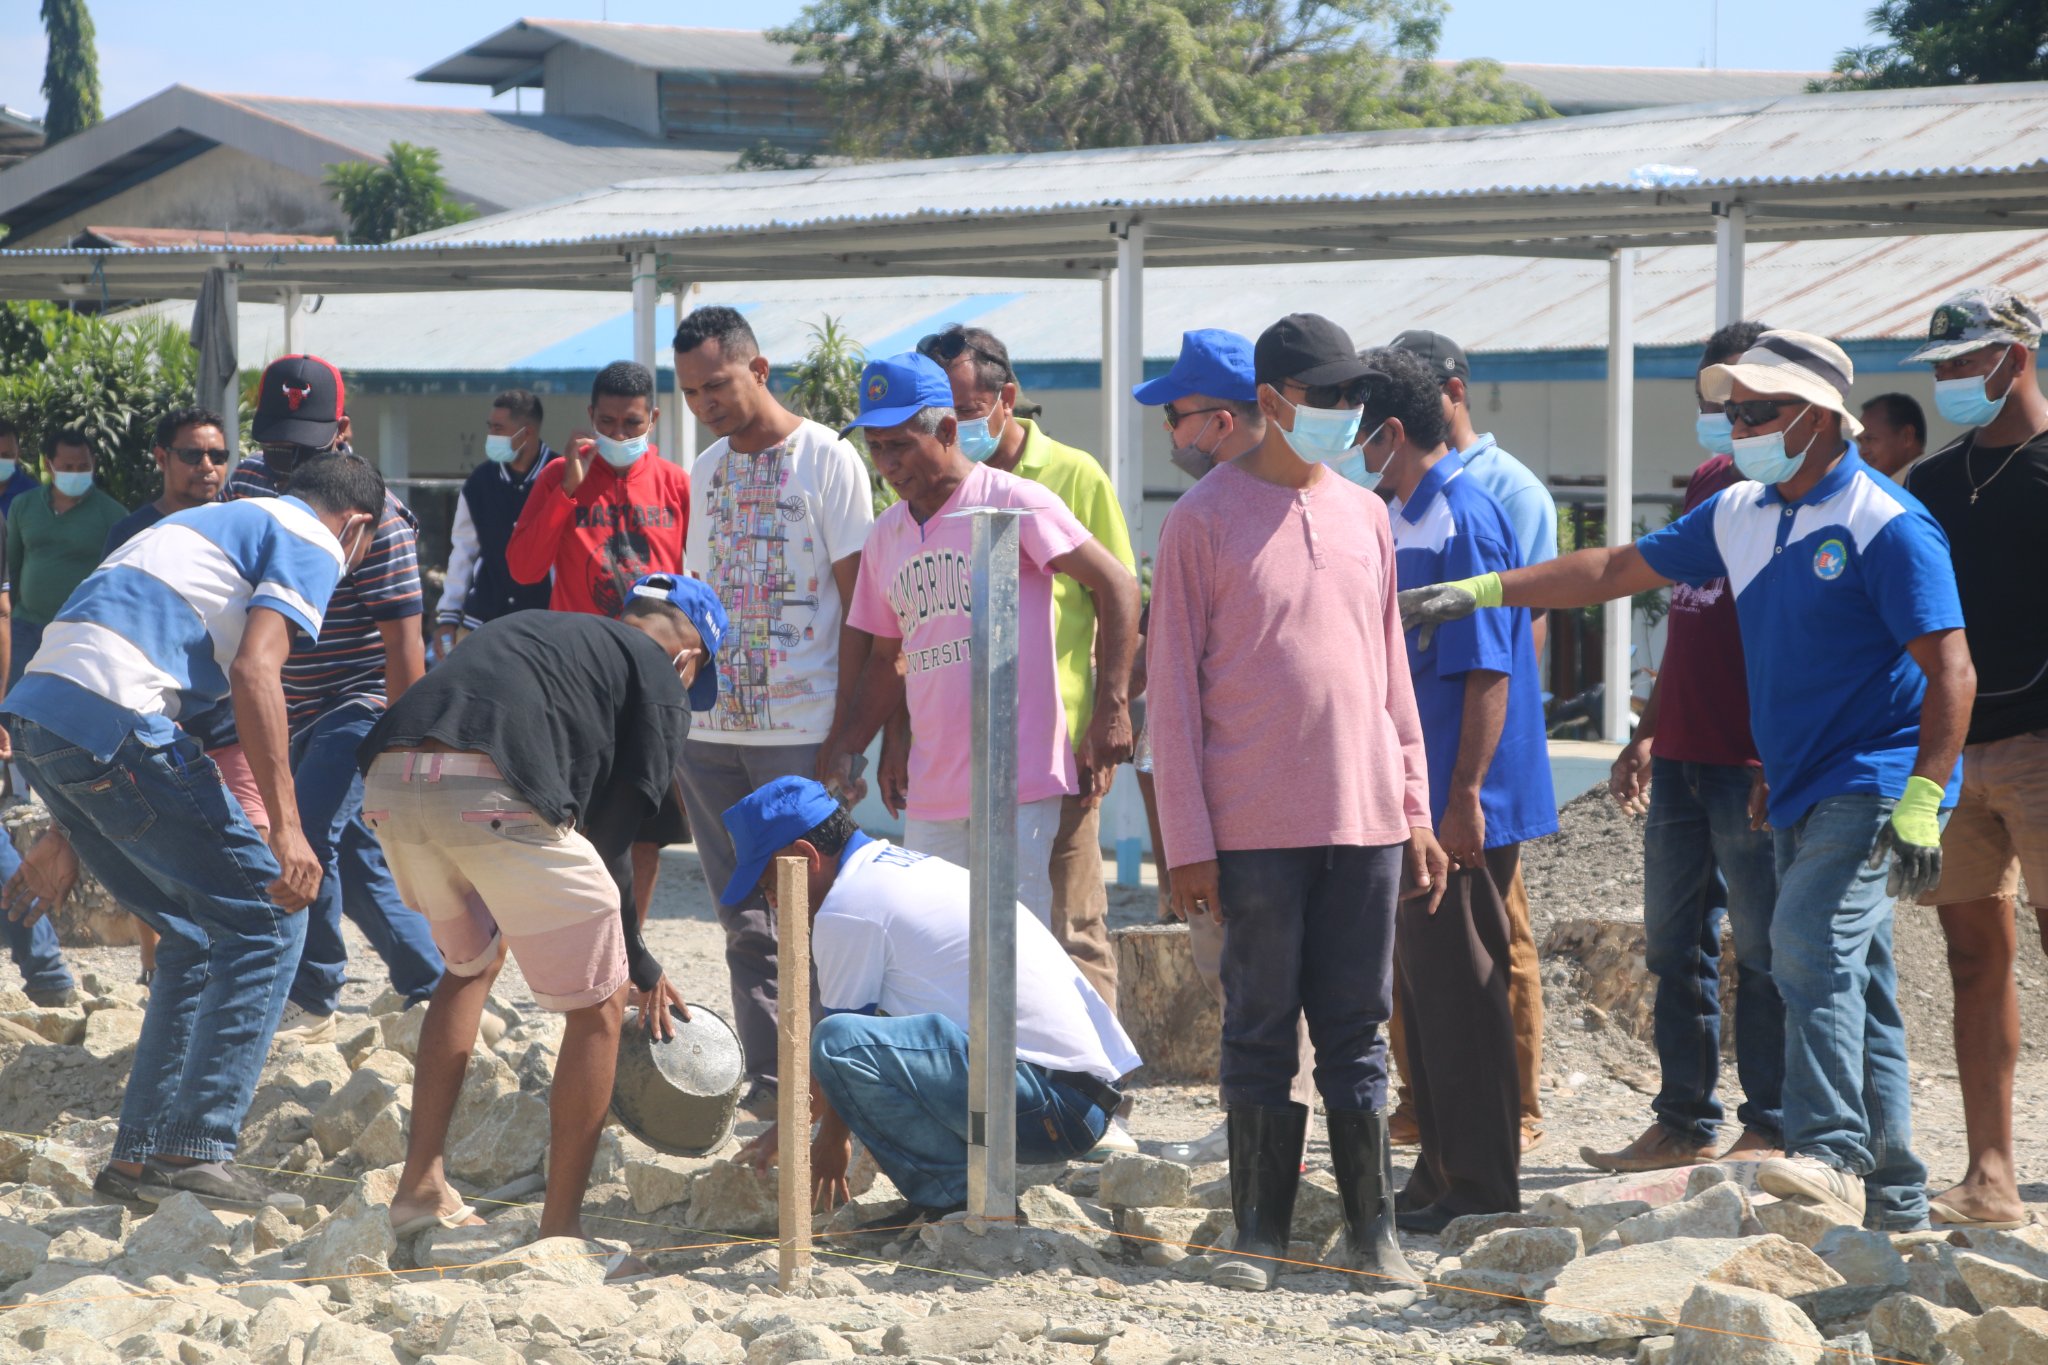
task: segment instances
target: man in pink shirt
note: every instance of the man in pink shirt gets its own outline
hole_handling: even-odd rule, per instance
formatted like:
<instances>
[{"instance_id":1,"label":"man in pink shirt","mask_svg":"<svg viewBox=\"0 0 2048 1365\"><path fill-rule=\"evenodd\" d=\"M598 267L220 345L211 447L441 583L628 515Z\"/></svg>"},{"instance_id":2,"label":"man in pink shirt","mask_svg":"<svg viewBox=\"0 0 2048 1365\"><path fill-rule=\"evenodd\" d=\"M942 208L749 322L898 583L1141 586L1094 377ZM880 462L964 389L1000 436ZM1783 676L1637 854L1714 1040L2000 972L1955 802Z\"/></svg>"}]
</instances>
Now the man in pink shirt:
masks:
<instances>
[{"instance_id":1,"label":"man in pink shirt","mask_svg":"<svg viewBox=\"0 0 2048 1365\"><path fill-rule=\"evenodd\" d=\"M1017 898L1051 927L1049 857L1063 798L1077 791L1076 753L1070 743L1055 668L1052 575L1066 573L1091 594L1097 612L1095 714L1082 741L1084 765L1108 768L1128 758L1133 745L1127 697L1140 600L1135 577L1075 519L1058 497L1041 485L969 460L958 445L951 382L935 362L918 353L872 362L862 371L860 417L873 464L903 500L879 516L864 545L847 624L874 638L855 696L820 753L822 771L863 749L906 699L912 730L906 789L883 785L885 805L906 815L905 847L966 864L973 746L971 648L971 519L952 514L976 507L1018 507L1032 512L1019 521Z\"/></svg>"},{"instance_id":2,"label":"man in pink shirt","mask_svg":"<svg viewBox=\"0 0 2048 1365\"><path fill-rule=\"evenodd\" d=\"M1390 1160L1384 1109L1395 909L1403 896L1441 897L1447 863L1433 835L1425 751L1396 604L1395 560L1387 512L1380 500L1322 465L1342 459L1358 444L1364 367L1343 329L1318 315L1294 314L1269 327L1254 346L1254 375L1266 432L1259 446L1206 476L1176 503L1160 534L1148 641L1148 724L1176 913L1213 915L1224 924L1222 1084L1228 1120L1235 1253L1216 1264L1211 1280L1234 1288L1269 1289L1287 1249L1308 1114L1288 1093L1296 1067L1296 1014L1306 1013L1353 1259L1372 1274L1414 1278L1395 1240Z\"/></svg>"}]
</instances>

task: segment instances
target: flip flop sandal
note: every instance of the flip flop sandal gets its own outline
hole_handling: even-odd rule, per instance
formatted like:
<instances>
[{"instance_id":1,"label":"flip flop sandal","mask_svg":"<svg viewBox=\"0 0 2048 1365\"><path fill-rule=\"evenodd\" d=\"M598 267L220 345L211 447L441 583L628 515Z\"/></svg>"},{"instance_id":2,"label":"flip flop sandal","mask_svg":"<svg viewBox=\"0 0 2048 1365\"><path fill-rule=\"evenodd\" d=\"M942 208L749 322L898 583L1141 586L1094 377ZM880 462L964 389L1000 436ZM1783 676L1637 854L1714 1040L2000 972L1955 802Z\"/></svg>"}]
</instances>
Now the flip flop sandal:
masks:
<instances>
[{"instance_id":1,"label":"flip flop sandal","mask_svg":"<svg viewBox=\"0 0 2048 1365\"><path fill-rule=\"evenodd\" d=\"M2012 1230L2028 1225L2032 1220L2031 1213L2017 1219L2007 1220L1981 1220L1972 1218L1937 1198L1929 1203L1930 1222L1937 1228L1956 1228L1987 1231L1996 1230Z\"/></svg>"},{"instance_id":2,"label":"flip flop sandal","mask_svg":"<svg viewBox=\"0 0 2048 1365\"><path fill-rule=\"evenodd\" d=\"M393 1236L401 1238L438 1228L451 1229L468 1226L481 1226L485 1225L472 1205L465 1203L449 1214L430 1213L419 1215L393 1228Z\"/></svg>"},{"instance_id":3,"label":"flip flop sandal","mask_svg":"<svg viewBox=\"0 0 2048 1365\"><path fill-rule=\"evenodd\" d=\"M633 1283L653 1278L655 1272L642 1261L627 1251L621 1251L613 1254L604 1264L604 1284L614 1286Z\"/></svg>"}]
</instances>

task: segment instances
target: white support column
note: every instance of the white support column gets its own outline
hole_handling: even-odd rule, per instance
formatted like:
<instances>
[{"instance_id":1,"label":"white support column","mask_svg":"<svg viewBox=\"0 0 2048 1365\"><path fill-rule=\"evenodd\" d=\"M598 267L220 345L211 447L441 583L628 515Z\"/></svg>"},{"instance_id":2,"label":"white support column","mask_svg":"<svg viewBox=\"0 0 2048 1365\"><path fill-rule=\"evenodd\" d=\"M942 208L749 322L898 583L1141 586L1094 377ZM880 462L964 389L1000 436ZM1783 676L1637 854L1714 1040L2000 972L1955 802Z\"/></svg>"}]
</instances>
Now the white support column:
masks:
<instances>
[{"instance_id":1,"label":"white support column","mask_svg":"<svg viewBox=\"0 0 2048 1365\"><path fill-rule=\"evenodd\" d=\"M671 436L662 443L672 461L687 470L693 463L696 438L694 418L683 399L679 370L672 375L672 385L668 403L667 429ZM691 284L678 282L671 295L674 319L679 324L685 312Z\"/></svg>"},{"instance_id":2,"label":"white support column","mask_svg":"<svg viewBox=\"0 0 2048 1365\"><path fill-rule=\"evenodd\" d=\"M1117 349L1117 278L1115 269L1107 269L1100 275L1100 432L1098 448L1105 466L1113 471L1118 435L1119 406L1113 396L1128 386L1123 382Z\"/></svg>"},{"instance_id":3,"label":"white support column","mask_svg":"<svg viewBox=\"0 0 2048 1365\"><path fill-rule=\"evenodd\" d=\"M1744 318L1744 287L1746 210L1742 204L1717 205L1715 220L1716 283L1714 325L1717 330Z\"/></svg>"},{"instance_id":4,"label":"white support column","mask_svg":"<svg viewBox=\"0 0 2048 1365\"><path fill-rule=\"evenodd\" d=\"M303 301L301 288L289 285L283 292L281 303L283 315L283 354L292 355L303 353L298 344L299 331L298 320Z\"/></svg>"},{"instance_id":5,"label":"white support column","mask_svg":"<svg viewBox=\"0 0 2048 1365\"><path fill-rule=\"evenodd\" d=\"M1632 462L1633 390L1634 383L1633 280L1636 252L1632 248L1613 251L1609 261L1609 312L1606 470L1608 546L1617 546L1632 539L1633 474ZM1604 677L1603 736L1610 742L1626 742L1629 736L1633 609L1631 599L1625 598L1604 605Z\"/></svg>"},{"instance_id":6,"label":"white support column","mask_svg":"<svg viewBox=\"0 0 2048 1365\"><path fill-rule=\"evenodd\" d=\"M652 371L655 366L656 347L657 261L653 253L642 252L634 257L631 292L633 311L634 360Z\"/></svg>"},{"instance_id":7,"label":"white support column","mask_svg":"<svg viewBox=\"0 0 2048 1365\"><path fill-rule=\"evenodd\" d=\"M1110 471L1133 543L1139 542L1143 518L1143 424L1145 413L1130 394L1130 387L1142 381L1144 356L1143 319L1143 284L1145 229L1142 222L1126 222L1117 250L1115 329L1115 353L1117 357L1117 384L1113 390L1105 390L1104 402L1114 404L1116 434Z\"/></svg>"},{"instance_id":8,"label":"white support column","mask_svg":"<svg viewBox=\"0 0 2048 1365\"><path fill-rule=\"evenodd\" d=\"M379 401L376 449L369 454L387 481L396 482L409 479L411 475L409 445L409 426L399 402L395 396L386 396ZM410 501L409 496L401 491L401 500Z\"/></svg>"},{"instance_id":9,"label":"white support column","mask_svg":"<svg viewBox=\"0 0 2048 1365\"><path fill-rule=\"evenodd\" d=\"M239 433L239 368L248 365L248 358L242 356L239 331L239 271L232 267L223 271L225 312L229 334L230 350L234 356L237 370L227 375L218 410L226 422L228 433Z\"/></svg>"}]
</instances>

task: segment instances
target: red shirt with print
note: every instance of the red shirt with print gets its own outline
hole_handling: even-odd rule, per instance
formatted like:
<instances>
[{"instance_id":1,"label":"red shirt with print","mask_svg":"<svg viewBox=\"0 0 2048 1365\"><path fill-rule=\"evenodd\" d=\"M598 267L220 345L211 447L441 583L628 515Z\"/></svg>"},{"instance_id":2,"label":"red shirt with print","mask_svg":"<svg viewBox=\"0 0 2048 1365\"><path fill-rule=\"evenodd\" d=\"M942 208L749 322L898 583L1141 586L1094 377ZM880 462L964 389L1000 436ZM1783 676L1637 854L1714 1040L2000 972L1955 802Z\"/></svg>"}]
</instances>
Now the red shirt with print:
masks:
<instances>
[{"instance_id":1,"label":"red shirt with print","mask_svg":"<svg viewBox=\"0 0 2048 1365\"><path fill-rule=\"evenodd\" d=\"M617 616L634 581L649 573L682 573L690 501L688 474L650 449L623 473L594 457L573 496L561 489L568 459L553 460L540 471L509 541L505 557L512 577L522 583L540 583L553 575L550 609Z\"/></svg>"},{"instance_id":2,"label":"red shirt with print","mask_svg":"<svg viewBox=\"0 0 2048 1365\"><path fill-rule=\"evenodd\" d=\"M1667 622L1667 641L1659 679L1659 706L1652 751L1655 758L1729 766L1761 766L1751 732L1745 662L1733 592L1725 577L1696 588L1682 583L1673 585ZM1741 478L1730 456L1717 454L1698 467L1688 485L1682 510L1688 513Z\"/></svg>"}]
</instances>

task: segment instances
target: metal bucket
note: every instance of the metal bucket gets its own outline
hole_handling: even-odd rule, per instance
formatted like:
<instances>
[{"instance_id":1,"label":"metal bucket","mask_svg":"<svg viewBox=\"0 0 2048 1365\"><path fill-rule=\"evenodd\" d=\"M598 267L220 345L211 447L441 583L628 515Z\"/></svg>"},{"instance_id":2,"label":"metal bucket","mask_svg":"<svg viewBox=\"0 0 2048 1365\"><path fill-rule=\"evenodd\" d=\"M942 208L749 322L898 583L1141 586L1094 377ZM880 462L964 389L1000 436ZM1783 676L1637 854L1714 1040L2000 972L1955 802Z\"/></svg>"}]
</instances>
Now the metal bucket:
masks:
<instances>
[{"instance_id":1,"label":"metal bucket","mask_svg":"<svg viewBox=\"0 0 2048 1365\"><path fill-rule=\"evenodd\" d=\"M743 1049L730 1023L707 1006L692 1004L686 1021L673 1009L675 1037L663 1043L651 1040L635 1016L629 1014L622 1032L610 1112L628 1132L659 1151L678 1156L703 1156L721 1147L730 1137L746 1075Z\"/></svg>"}]
</instances>

